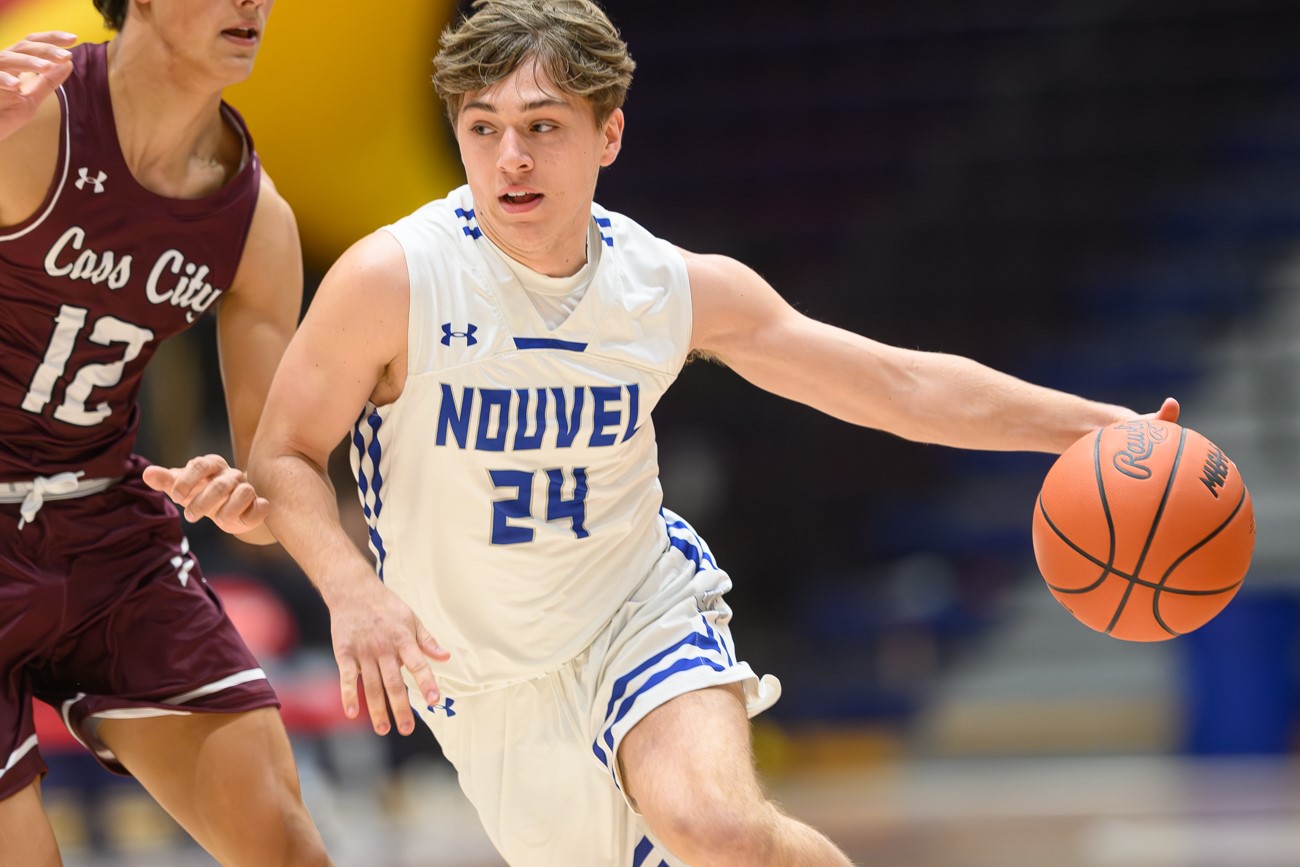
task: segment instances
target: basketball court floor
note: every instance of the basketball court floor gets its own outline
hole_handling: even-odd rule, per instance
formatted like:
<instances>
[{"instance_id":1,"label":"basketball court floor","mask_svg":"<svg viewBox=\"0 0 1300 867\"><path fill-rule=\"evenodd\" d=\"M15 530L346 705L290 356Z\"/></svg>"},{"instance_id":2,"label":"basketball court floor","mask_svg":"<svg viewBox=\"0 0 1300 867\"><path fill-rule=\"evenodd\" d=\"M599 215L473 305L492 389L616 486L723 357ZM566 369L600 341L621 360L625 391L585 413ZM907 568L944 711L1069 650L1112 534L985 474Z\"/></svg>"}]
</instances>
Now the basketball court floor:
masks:
<instances>
[{"instance_id":1,"label":"basketball court floor","mask_svg":"<svg viewBox=\"0 0 1300 867\"><path fill-rule=\"evenodd\" d=\"M1097 756L1043 759L1011 758L891 762L872 767L805 775L793 771L774 783L772 793L791 812L817 825L843 845L857 864L875 867L1293 867L1300 864L1300 768L1295 761L1238 759L1194 762L1160 757ZM305 778L309 798L341 867L501 867L446 769L431 765L373 792L324 789ZM133 833L123 826L117 855L96 854L64 843L67 867L209 867L214 863L156 820L150 837L147 804L120 812L119 821L135 825Z\"/></svg>"}]
</instances>

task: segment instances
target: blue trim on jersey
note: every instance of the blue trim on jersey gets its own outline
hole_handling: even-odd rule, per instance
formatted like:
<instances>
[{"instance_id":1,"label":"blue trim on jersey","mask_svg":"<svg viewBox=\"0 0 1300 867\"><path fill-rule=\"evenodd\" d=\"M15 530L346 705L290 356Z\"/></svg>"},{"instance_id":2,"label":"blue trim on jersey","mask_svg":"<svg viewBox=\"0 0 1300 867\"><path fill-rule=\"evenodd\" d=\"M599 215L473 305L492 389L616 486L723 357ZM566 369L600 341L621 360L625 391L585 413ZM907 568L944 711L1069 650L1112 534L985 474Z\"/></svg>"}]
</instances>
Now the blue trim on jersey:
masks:
<instances>
[{"instance_id":1,"label":"blue trim on jersey","mask_svg":"<svg viewBox=\"0 0 1300 867\"><path fill-rule=\"evenodd\" d=\"M513 337L517 349L522 350L545 349L557 349L578 352L583 352L589 344L548 338Z\"/></svg>"},{"instance_id":2,"label":"blue trim on jersey","mask_svg":"<svg viewBox=\"0 0 1300 867\"><path fill-rule=\"evenodd\" d=\"M358 455L357 481L360 492L363 512L367 520L369 540L376 553L378 577L383 581L386 550L376 525L383 503L381 493L383 479L379 469L382 450L378 437L378 431L384 421L376 410L367 417L363 410L354 426L353 443ZM372 439L367 445L361 427L363 420L370 426ZM367 478L364 469L366 457L370 458L374 479ZM367 500L367 495L371 491L375 497L373 511Z\"/></svg>"},{"instance_id":3,"label":"blue trim on jersey","mask_svg":"<svg viewBox=\"0 0 1300 867\"><path fill-rule=\"evenodd\" d=\"M613 224L610 218L595 217L595 222L602 230L608 228ZM603 242L610 247L614 247L614 240L612 236L607 235L601 230L600 234Z\"/></svg>"},{"instance_id":4,"label":"blue trim on jersey","mask_svg":"<svg viewBox=\"0 0 1300 867\"><path fill-rule=\"evenodd\" d=\"M465 225L461 228L465 235L475 240L479 239L482 235L481 230L476 226ZM466 221L467 224L472 220L476 220L474 209L466 210L457 207L454 214Z\"/></svg>"},{"instance_id":5,"label":"blue trim on jersey","mask_svg":"<svg viewBox=\"0 0 1300 867\"><path fill-rule=\"evenodd\" d=\"M674 675L706 666L717 672L725 671L726 667L706 657L691 657L678 660L667 668L648 678L644 684L622 702L614 719L609 722L602 735L607 749L612 753L614 745L613 729L631 710L640 696ZM608 767L607 753L598 743L594 745L596 756Z\"/></svg>"},{"instance_id":6,"label":"blue trim on jersey","mask_svg":"<svg viewBox=\"0 0 1300 867\"><path fill-rule=\"evenodd\" d=\"M641 840L637 845L633 854L632 867L641 867L654 848L653 844L647 837L643 836Z\"/></svg>"},{"instance_id":7,"label":"blue trim on jersey","mask_svg":"<svg viewBox=\"0 0 1300 867\"><path fill-rule=\"evenodd\" d=\"M695 632L658 653L615 681L607 708L605 720L607 724L601 737L611 752L613 747L613 727L624 718L632 708L638 697L672 675L706 665L719 672L724 671L725 667L703 656L688 657L678 660L670 666L650 677L633 692L624 699L630 682L661 662L672 653L688 646L694 646L705 652L722 653L728 661L728 666L734 665L728 652L722 648L716 635L706 621L704 633ZM608 769L610 765L607 752L598 741L593 744L594 754Z\"/></svg>"},{"instance_id":8,"label":"blue trim on jersey","mask_svg":"<svg viewBox=\"0 0 1300 867\"><path fill-rule=\"evenodd\" d=\"M728 667L736 665L721 635L715 633L706 616L702 612L700 617L708 637L714 640L721 649L727 661Z\"/></svg>"},{"instance_id":9,"label":"blue trim on jersey","mask_svg":"<svg viewBox=\"0 0 1300 867\"><path fill-rule=\"evenodd\" d=\"M678 520L670 522L661 508L660 514L668 531L669 545L680 552L689 560L694 562L697 572L706 569L718 569L717 565L706 545L692 527L683 520ZM671 534L672 529L682 530L690 534L691 539L685 539Z\"/></svg>"}]
</instances>

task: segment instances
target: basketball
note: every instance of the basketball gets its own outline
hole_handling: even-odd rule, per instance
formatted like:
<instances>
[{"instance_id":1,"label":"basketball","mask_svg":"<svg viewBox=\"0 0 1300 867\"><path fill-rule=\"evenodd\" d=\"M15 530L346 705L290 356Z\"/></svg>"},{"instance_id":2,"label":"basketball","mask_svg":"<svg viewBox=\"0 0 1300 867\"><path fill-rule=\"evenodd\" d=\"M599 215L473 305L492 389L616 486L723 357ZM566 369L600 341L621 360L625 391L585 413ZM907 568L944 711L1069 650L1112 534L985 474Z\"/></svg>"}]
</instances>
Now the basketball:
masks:
<instances>
[{"instance_id":1,"label":"basketball","mask_svg":"<svg viewBox=\"0 0 1300 867\"><path fill-rule=\"evenodd\" d=\"M1251 499L1235 464L1218 447L1197 432L1174 423L1150 419L1137 419L1105 427L1078 440L1056 460L1045 477L1035 508L1032 531L1034 557L1051 593L1074 617L1092 629L1123 640L1148 642L1165 640L1195 630L1216 616L1236 594L1247 572L1254 548L1255 530Z\"/></svg>"}]
</instances>

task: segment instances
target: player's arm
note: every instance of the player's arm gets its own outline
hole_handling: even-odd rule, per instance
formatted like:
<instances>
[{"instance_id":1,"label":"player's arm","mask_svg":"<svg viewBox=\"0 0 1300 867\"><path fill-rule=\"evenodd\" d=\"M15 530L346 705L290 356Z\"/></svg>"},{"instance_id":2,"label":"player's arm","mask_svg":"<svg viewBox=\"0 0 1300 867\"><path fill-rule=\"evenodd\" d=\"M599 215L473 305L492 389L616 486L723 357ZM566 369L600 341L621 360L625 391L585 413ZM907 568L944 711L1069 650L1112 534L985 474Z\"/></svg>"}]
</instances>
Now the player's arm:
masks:
<instances>
[{"instance_id":1,"label":"player's arm","mask_svg":"<svg viewBox=\"0 0 1300 867\"><path fill-rule=\"evenodd\" d=\"M341 527L335 491L326 472L330 454L347 433L369 399L387 403L399 395L405 363L410 288L404 253L391 234L378 232L353 245L328 272L277 370L253 446L249 471L259 490L273 503L267 524L317 587L330 610L334 650L339 666L344 712L351 718L359 713L357 683L361 680L374 731L387 733L389 706L400 732L407 734L415 728L401 668L411 672L429 704L437 704L439 692L426 658L449 658L408 607L379 580L373 567Z\"/></svg>"},{"instance_id":2,"label":"player's arm","mask_svg":"<svg viewBox=\"0 0 1300 867\"><path fill-rule=\"evenodd\" d=\"M76 40L75 35L59 32L34 34L15 44L0 50L0 226L14 225L35 212L45 194L56 163L61 114L58 102L52 95L74 70L68 50Z\"/></svg>"},{"instance_id":3,"label":"player's arm","mask_svg":"<svg viewBox=\"0 0 1300 867\"><path fill-rule=\"evenodd\" d=\"M222 297L217 310L218 353L231 432L233 463L216 454L198 456L179 468L148 467L144 481L167 494L184 509L186 518L194 522L206 516L226 531L251 544L271 544L276 539L263 523L270 506L255 490L244 473L253 437L277 366L293 334L302 304L303 270L300 243L294 214L264 174L244 251L231 286Z\"/></svg>"},{"instance_id":4,"label":"player's arm","mask_svg":"<svg viewBox=\"0 0 1300 867\"><path fill-rule=\"evenodd\" d=\"M692 348L715 358L757 386L855 424L883 430L911 440L974 449L1061 452L1086 432L1136 414L1121 406L1099 403L1025 382L964 357L894 347L809 318L796 311L759 275L730 257L684 253L690 278L693 308ZM1167 400L1160 417L1177 420L1177 403Z\"/></svg>"}]
</instances>

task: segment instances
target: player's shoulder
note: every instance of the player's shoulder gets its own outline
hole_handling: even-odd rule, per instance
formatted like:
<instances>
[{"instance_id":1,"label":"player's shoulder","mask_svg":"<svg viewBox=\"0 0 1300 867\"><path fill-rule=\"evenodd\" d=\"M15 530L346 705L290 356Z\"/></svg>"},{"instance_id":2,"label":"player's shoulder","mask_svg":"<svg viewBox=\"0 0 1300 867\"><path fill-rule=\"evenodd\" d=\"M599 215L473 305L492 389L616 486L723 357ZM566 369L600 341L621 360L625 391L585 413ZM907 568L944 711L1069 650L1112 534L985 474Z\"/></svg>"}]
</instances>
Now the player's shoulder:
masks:
<instances>
[{"instance_id":1,"label":"player's shoulder","mask_svg":"<svg viewBox=\"0 0 1300 867\"><path fill-rule=\"evenodd\" d=\"M648 243L663 242L662 238L638 221L625 213L607 208L596 202L592 202L592 215L606 244L615 247L620 246L620 241L627 243Z\"/></svg>"},{"instance_id":2,"label":"player's shoulder","mask_svg":"<svg viewBox=\"0 0 1300 867\"><path fill-rule=\"evenodd\" d=\"M270 175L264 169L260 174L257 203L254 212L255 222L259 217L265 220L273 220L294 219L293 211L286 198L280 192Z\"/></svg>"},{"instance_id":3,"label":"player's shoulder","mask_svg":"<svg viewBox=\"0 0 1300 867\"><path fill-rule=\"evenodd\" d=\"M262 255L277 258L289 255L300 256L297 222L292 208L267 173L261 172L256 204L253 210L245 254Z\"/></svg>"},{"instance_id":4,"label":"player's shoulder","mask_svg":"<svg viewBox=\"0 0 1300 867\"><path fill-rule=\"evenodd\" d=\"M387 226L368 234L352 244L331 267L327 276L347 278L346 282L364 287L379 287L399 285L409 288L406 260L407 252Z\"/></svg>"},{"instance_id":5,"label":"player's shoulder","mask_svg":"<svg viewBox=\"0 0 1300 867\"><path fill-rule=\"evenodd\" d=\"M466 185L451 191L444 197L430 201L409 214L382 228L400 239L407 235L429 236L435 235L453 238L462 236L477 238L480 234L473 202Z\"/></svg>"},{"instance_id":6,"label":"player's shoulder","mask_svg":"<svg viewBox=\"0 0 1300 867\"><path fill-rule=\"evenodd\" d=\"M615 256L623 269L642 281L654 286L673 286L682 284L686 275L680 249L670 241L660 236L626 214L606 208L597 203L592 204L592 216L606 250Z\"/></svg>"},{"instance_id":7,"label":"player's shoulder","mask_svg":"<svg viewBox=\"0 0 1300 867\"><path fill-rule=\"evenodd\" d=\"M732 256L716 253L702 253L676 246L675 248L683 260L693 288L704 289L717 285L730 285L740 281L759 278L751 268Z\"/></svg>"}]
</instances>

